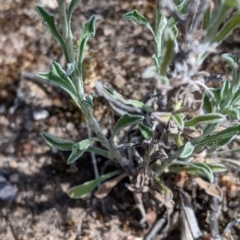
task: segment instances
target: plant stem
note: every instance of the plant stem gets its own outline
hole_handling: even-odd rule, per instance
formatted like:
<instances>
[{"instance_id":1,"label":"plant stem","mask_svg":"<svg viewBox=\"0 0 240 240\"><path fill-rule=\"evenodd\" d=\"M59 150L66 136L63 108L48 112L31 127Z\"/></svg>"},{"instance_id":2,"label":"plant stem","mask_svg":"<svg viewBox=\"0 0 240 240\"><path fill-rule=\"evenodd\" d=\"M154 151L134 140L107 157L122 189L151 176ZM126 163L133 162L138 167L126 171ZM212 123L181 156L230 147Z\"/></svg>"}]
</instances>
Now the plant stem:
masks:
<instances>
[{"instance_id":1,"label":"plant stem","mask_svg":"<svg viewBox=\"0 0 240 240\"><path fill-rule=\"evenodd\" d=\"M111 159L111 157L117 161L122 167L128 165L129 161L122 156L119 152L112 147L109 141L104 135L101 129L99 124L92 114L92 108L89 106L85 104L81 104L81 109L89 125L89 126L96 135L104 147L109 151L110 157ZM65 0L57 0L58 5L59 9L60 19L60 23L62 30L62 34L66 45L68 56L66 56L66 61L67 63L71 63L75 62L75 59L73 51L72 33L70 28L70 24L68 24L66 5ZM79 98L80 104L85 98L84 89L82 81L81 75L78 71L74 71L72 75L73 82L77 89L78 95L79 93Z\"/></svg>"}]
</instances>

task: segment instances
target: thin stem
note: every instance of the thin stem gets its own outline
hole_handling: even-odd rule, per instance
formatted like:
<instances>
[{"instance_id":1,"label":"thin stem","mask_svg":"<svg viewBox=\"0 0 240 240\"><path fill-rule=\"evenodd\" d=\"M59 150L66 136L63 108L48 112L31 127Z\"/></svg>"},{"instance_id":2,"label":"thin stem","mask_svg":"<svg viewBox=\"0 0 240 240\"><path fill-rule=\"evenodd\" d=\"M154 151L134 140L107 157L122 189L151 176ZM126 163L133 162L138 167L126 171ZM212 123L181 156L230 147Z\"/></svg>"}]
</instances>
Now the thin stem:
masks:
<instances>
[{"instance_id":1,"label":"thin stem","mask_svg":"<svg viewBox=\"0 0 240 240\"><path fill-rule=\"evenodd\" d=\"M95 133L102 144L109 152L110 158L112 158L118 162L122 167L126 166L129 162L116 150L112 147L109 141L104 135L101 129L99 124L92 114L92 108L88 106L85 104L81 104L81 109L87 121L89 126L92 130ZM75 60L73 51L73 47L71 27L68 21L67 16L66 5L65 0L57 0L57 1L59 8L60 20L60 24L62 29L62 33L66 46L68 55L66 59L67 63L73 63ZM80 103L85 99L84 89L83 84L80 84L81 80L81 75L78 71L74 71L72 75L73 82L75 85L77 89L79 95L79 99Z\"/></svg>"}]
</instances>

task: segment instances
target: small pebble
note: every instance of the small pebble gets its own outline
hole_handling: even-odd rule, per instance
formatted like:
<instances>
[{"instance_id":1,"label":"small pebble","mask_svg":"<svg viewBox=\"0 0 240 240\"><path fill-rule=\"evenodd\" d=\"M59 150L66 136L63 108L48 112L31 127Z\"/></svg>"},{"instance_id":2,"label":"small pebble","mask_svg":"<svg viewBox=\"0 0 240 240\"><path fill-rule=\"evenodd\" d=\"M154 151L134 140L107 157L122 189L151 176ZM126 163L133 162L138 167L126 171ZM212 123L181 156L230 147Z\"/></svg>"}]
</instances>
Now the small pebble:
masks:
<instances>
[{"instance_id":1,"label":"small pebble","mask_svg":"<svg viewBox=\"0 0 240 240\"><path fill-rule=\"evenodd\" d=\"M19 174L18 173L14 173L10 175L9 180L10 182L15 183L19 182Z\"/></svg>"},{"instance_id":2,"label":"small pebble","mask_svg":"<svg viewBox=\"0 0 240 240\"><path fill-rule=\"evenodd\" d=\"M58 122L58 118L55 116L51 116L48 120L48 124L51 126L56 126Z\"/></svg>"},{"instance_id":3,"label":"small pebble","mask_svg":"<svg viewBox=\"0 0 240 240\"><path fill-rule=\"evenodd\" d=\"M16 170L18 167L18 163L15 161L10 161L9 163L9 167L14 170Z\"/></svg>"},{"instance_id":4,"label":"small pebble","mask_svg":"<svg viewBox=\"0 0 240 240\"><path fill-rule=\"evenodd\" d=\"M70 122L68 124L67 122L66 128L68 131L72 131L74 128L74 124Z\"/></svg>"},{"instance_id":5,"label":"small pebble","mask_svg":"<svg viewBox=\"0 0 240 240\"><path fill-rule=\"evenodd\" d=\"M2 174L0 174L0 209L1 209L10 205L13 200L16 199L17 194L15 190L12 185L8 182Z\"/></svg>"},{"instance_id":6,"label":"small pebble","mask_svg":"<svg viewBox=\"0 0 240 240\"><path fill-rule=\"evenodd\" d=\"M4 112L6 108L6 106L1 104L0 107L0 114L4 113Z\"/></svg>"},{"instance_id":7,"label":"small pebble","mask_svg":"<svg viewBox=\"0 0 240 240\"><path fill-rule=\"evenodd\" d=\"M42 110L38 110L33 112L33 119L36 121L45 119L49 116L49 112L47 110L43 109Z\"/></svg>"}]
</instances>

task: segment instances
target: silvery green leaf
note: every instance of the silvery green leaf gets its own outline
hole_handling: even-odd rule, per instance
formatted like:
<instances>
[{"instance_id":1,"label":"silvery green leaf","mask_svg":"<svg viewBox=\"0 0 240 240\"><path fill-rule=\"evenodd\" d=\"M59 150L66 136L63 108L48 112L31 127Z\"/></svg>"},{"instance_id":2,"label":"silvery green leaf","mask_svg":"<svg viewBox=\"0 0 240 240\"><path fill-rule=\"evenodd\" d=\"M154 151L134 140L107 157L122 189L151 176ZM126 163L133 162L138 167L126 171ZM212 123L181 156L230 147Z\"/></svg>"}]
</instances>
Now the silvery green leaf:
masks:
<instances>
[{"instance_id":1,"label":"silvery green leaf","mask_svg":"<svg viewBox=\"0 0 240 240\"><path fill-rule=\"evenodd\" d=\"M64 151L71 151L72 147L74 144L74 142L72 141L67 140L59 138L53 135L49 134L45 132L43 132L42 135L46 143L50 146L59 150Z\"/></svg>"},{"instance_id":2,"label":"silvery green leaf","mask_svg":"<svg viewBox=\"0 0 240 240\"><path fill-rule=\"evenodd\" d=\"M232 100L232 105L237 104L239 103L240 99L240 90L237 90Z\"/></svg>"},{"instance_id":3,"label":"silvery green leaf","mask_svg":"<svg viewBox=\"0 0 240 240\"><path fill-rule=\"evenodd\" d=\"M232 107L228 108L224 110L223 109L223 113L229 115L230 118L233 118L240 119L240 109L234 108L235 107Z\"/></svg>"},{"instance_id":4,"label":"silvery green leaf","mask_svg":"<svg viewBox=\"0 0 240 240\"><path fill-rule=\"evenodd\" d=\"M90 93L86 98L86 100L81 101L81 105L83 105L83 104L88 106L92 108L94 107L93 98L94 96Z\"/></svg>"},{"instance_id":5,"label":"silvery green leaf","mask_svg":"<svg viewBox=\"0 0 240 240\"><path fill-rule=\"evenodd\" d=\"M68 57L67 49L64 41L55 24L54 16L52 15L47 11L43 8L37 5L36 10L41 18L42 20L43 25L45 25L49 30L53 36L57 41L60 45L64 54L65 57L68 63L69 60Z\"/></svg>"},{"instance_id":6,"label":"silvery green leaf","mask_svg":"<svg viewBox=\"0 0 240 240\"><path fill-rule=\"evenodd\" d=\"M224 119L225 121L225 116L219 113L207 113L209 114L200 115L190 120L185 121L185 126L190 127L197 126L199 124L205 124L218 123L223 121Z\"/></svg>"},{"instance_id":7,"label":"silvery green leaf","mask_svg":"<svg viewBox=\"0 0 240 240\"><path fill-rule=\"evenodd\" d=\"M227 168L225 167L226 166L220 163L207 163L207 166L211 169L213 173L219 173L227 171ZM239 164L240 166L240 163Z\"/></svg>"},{"instance_id":8,"label":"silvery green leaf","mask_svg":"<svg viewBox=\"0 0 240 240\"><path fill-rule=\"evenodd\" d=\"M230 90L231 86L230 81L226 80L227 81L224 81L221 88L220 93L221 100L223 100L227 98L228 94L230 94Z\"/></svg>"},{"instance_id":9,"label":"silvery green leaf","mask_svg":"<svg viewBox=\"0 0 240 240\"><path fill-rule=\"evenodd\" d=\"M213 134L207 137L198 144L198 145L207 146L214 146L219 147L224 145L228 143L233 140L236 136L240 134L240 125L235 125L228 128Z\"/></svg>"},{"instance_id":10,"label":"silvery green leaf","mask_svg":"<svg viewBox=\"0 0 240 240\"><path fill-rule=\"evenodd\" d=\"M89 39L91 37L95 35L95 28L96 16L92 15L89 19L84 25L78 42L77 60L77 65L80 72L82 71L82 67L83 57L84 52L87 42Z\"/></svg>"},{"instance_id":11,"label":"silvery green leaf","mask_svg":"<svg viewBox=\"0 0 240 240\"><path fill-rule=\"evenodd\" d=\"M186 158L190 156L193 152L194 150L194 146L189 142L188 142L182 147L181 152L179 156L179 158Z\"/></svg>"},{"instance_id":12,"label":"silvery green leaf","mask_svg":"<svg viewBox=\"0 0 240 240\"><path fill-rule=\"evenodd\" d=\"M237 14L231 17L230 20L228 20L217 34L215 38L214 38L212 42L215 43L215 42L220 43L229 36L229 35L235 28L239 26L240 22L240 15L238 12Z\"/></svg>"},{"instance_id":13,"label":"silvery green leaf","mask_svg":"<svg viewBox=\"0 0 240 240\"><path fill-rule=\"evenodd\" d=\"M70 23L72 18L73 11L74 11L77 5L81 0L72 0L69 6L67 13L67 19L68 23Z\"/></svg>"},{"instance_id":14,"label":"silvery green leaf","mask_svg":"<svg viewBox=\"0 0 240 240\"><path fill-rule=\"evenodd\" d=\"M66 77L70 77L75 70L76 64L75 62L71 62L73 63L68 63L67 66L67 70L65 74Z\"/></svg>"},{"instance_id":15,"label":"silvery green leaf","mask_svg":"<svg viewBox=\"0 0 240 240\"><path fill-rule=\"evenodd\" d=\"M221 89L209 88L209 89L213 95L213 99L216 104L217 102L219 106L221 102L221 97L220 93Z\"/></svg>"},{"instance_id":16,"label":"silvery green leaf","mask_svg":"<svg viewBox=\"0 0 240 240\"><path fill-rule=\"evenodd\" d=\"M44 79L52 82L58 86L62 88L67 92L68 92L71 97L78 106L79 106L78 99L78 97L76 89L70 78L66 77L66 73L65 72L57 62L53 62L51 66L51 68L52 68L50 72L40 72L35 75L38 76Z\"/></svg>"},{"instance_id":17,"label":"silvery green leaf","mask_svg":"<svg viewBox=\"0 0 240 240\"><path fill-rule=\"evenodd\" d=\"M154 133L152 129L145 125L140 123L138 123L139 129L141 133L144 138L145 139L149 139L153 137Z\"/></svg>"},{"instance_id":18,"label":"silvery green leaf","mask_svg":"<svg viewBox=\"0 0 240 240\"><path fill-rule=\"evenodd\" d=\"M154 65L148 67L143 71L142 76L142 78L146 79L147 78L154 78L156 76L157 72L156 66Z\"/></svg>"},{"instance_id":19,"label":"silvery green leaf","mask_svg":"<svg viewBox=\"0 0 240 240\"><path fill-rule=\"evenodd\" d=\"M93 191L98 185L99 184L104 181L108 180L108 179L121 173L120 169L115 171L111 172L103 175L95 179L84 183L78 186L71 188L67 191L67 193L70 198L77 199L83 198Z\"/></svg>"},{"instance_id":20,"label":"silvery green leaf","mask_svg":"<svg viewBox=\"0 0 240 240\"><path fill-rule=\"evenodd\" d=\"M225 161L231 163L240 167L240 161L239 160L235 160L231 159L222 158L221 161ZM235 149L238 150L234 152L239 152L240 150L240 149Z\"/></svg>"},{"instance_id":21,"label":"silvery green leaf","mask_svg":"<svg viewBox=\"0 0 240 240\"><path fill-rule=\"evenodd\" d=\"M234 71L236 71L238 67L237 63L236 56L231 54L222 54L221 56L229 65L232 69Z\"/></svg>"},{"instance_id":22,"label":"silvery green leaf","mask_svg":"<svg viewBox=\"0 0 240 240\"><path fill-rule=\"evenodd\" d=\"M134 115L126 114L124 115L119 119L114 128L112 134L112 138L121 130L131 125L138 123L144 119L144 117L139 115Z\"/></svg>"},{"instance_id":23,"label":"silvery green leaf","mask_svg":"<svg viewBox=\"0 0 240 240\"><path fill-rule=\"evenodd\" d=\"M211 18L210 18L208 27L206 30L206 36L204 40L204 42L209 42L213 43L213 41L217 34L219 28L222 23L226 18L232 10L233 9L229 6L227 6L219 2L219 3L214 4L214 8L212 12L211 13Z\"/></svg>"},{"instance_id":24,"label":"silvery green leaf","mask_svg":"<svg viewBox=\"0 0 240 240\"><path fill-rule=\"evenodd\" d=\"M225 0L224 3L226 6L229 6L234 8L238 10L239 12L240 9L239 0Z\"/></svg>"},{"instance_id":25,"label":"silvery green leaf","mask_svg":"<svg viewBox=\"0 0 240 240\"><path fill-rule=\"evenodd\" d=\"M203 163L192 163L191 166L193 166L199 170L201 172L203 172L199 174L202 175L208 178L211 183L215 180L214 179L213 173L211 169L207 164Z\"/></svg>"},{"instance_id":26,"label":"silvery green leaf","mask_svg":"<svg viewBox=\"0 0 240 240\"><path fill-rule=\"evenodd\" d=\"M88 149L95 141L99 141L98 140L97 138L89 138L87 139L86 139L74 144L72 147L72 151L67 161L68 164L70 164L74 162L80 158L87 149L88 151Z\"/></svg>"},{"instance_id":27,"label":"silvery green leaf","mask_svg":"<svg viewBox=\"0 0 240 240\"><path fill-rule=\"evenodd\" d=\"M125 104L134 106L142 109L148 112L153 112L154 110L153 108L149 107L143 103L137 100L127 99L129 100L124 99L122 95L116 92L116 91L106 87L107 86L103 86L103 89L105 93L114 99L119 101Z\"/></svg>"},{"instance_id":28,"label":"silvery green leaf","mask_svg":"<svg viewBox=\"0 0 240 240\"><path fill-rule=\"evenodd\" d=\"M205 112L208 113L212 113L213 112L212 107L211 100L210 102L210 97L206 95L204 96L203 107Z\"/></svg>"},{"instance_id":29,"label":"silvery green leaf","mask_svg":"<svg viewBox=\"0 0 240 240\"><path fill-rule=\"evenodd\" d=\"M134 10L132 11L127 13L123 15L123 19L127 20L131 20L137 23L138 24L140 24L146 26L149 30L155 39L155 34L152 28L147 19L136 10Z\"/></svg>"},{"instance_id":30,"label":"silvery green leaf","mask_svg":"<svg viewBox=\"0 0 240 240\"><path fill-rule=\"evenodd\" d=\"M166 74L168 67L172 60L174 52L174 42L175 38L171 30L167 28L166 28L163 33L163 44L164 48L163 48L161 53L160 70L160 75L162 76L166 76Z\"/></svg>"},{"instance_id":31,"label":"silvery green leaf","mask_svg":"<svg viewBox=\"0 0 240 240\"><path fill-rule=\"evenodd\" d=\"M210 6L204 14L203 23L203 30L207 29L209 25L211 14Z\"/></svg>"},{"instance_id":32,"label":"silvery green leaf","mask_svg":"<svg viewBox=\"0 0 240 240\"><path fill-rule=\"evenodd\" d=\"M184 121L184 115L182 114L172 114L171 116L172 120L176 123L179 129L182 130L184 129L185 122Z\"/></svg>"},{"instance_id":33,"label":"silvery green leaf","mask_svg":"<svg viewBox=\"0 0 240 240\"><path fill-rule=\"evenodd\" d=\"M206 165L208 164L202 163L191 162L179 161L175 161L174 164L169 169L170 172L177 172L184 171L189 174L192 175L199 175L204 176L208 178L210 182L213 182L214 178L212 170ZM177 165L182 165L185 167L175 166Z\"/></svg>"},{"instance_id":34,"label":"silvery green leaf","mask_svg":"<svg viewBox=\"0 0 240 240\"><path fill-rule=\"evenodd\" d=\"M100 148L93 146L89 146L87 150L85 151L90 152L92 152L98 155L102 156L106 158L109 158L109 152L106 150L104 150Z\"/></svg>"}]
</instances>

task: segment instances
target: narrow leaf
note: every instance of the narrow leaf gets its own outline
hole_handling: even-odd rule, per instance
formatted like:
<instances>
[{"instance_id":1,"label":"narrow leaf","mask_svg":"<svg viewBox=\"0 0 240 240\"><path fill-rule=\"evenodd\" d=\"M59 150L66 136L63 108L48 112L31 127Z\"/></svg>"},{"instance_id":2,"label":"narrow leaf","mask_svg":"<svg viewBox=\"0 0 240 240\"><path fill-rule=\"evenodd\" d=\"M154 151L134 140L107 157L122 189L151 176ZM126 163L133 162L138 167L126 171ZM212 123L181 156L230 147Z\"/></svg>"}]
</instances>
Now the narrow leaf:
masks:
<instances>
[{"instance_id":1,"label":"narrow leaf","mask_svg":"<svg viewBox=\"0 0 240 240\"><path fill-rule=\"evenodd\" d=\"M207 166L211 169L213 173L217 173L226 172L227 170L227 168L225 167L226 166L220 163L207 163Z\"/></svg>"},{"instance_id":2,"label":"narrow leaf","mask_svg":"<svg viewBox=\"0 0 240 240\"><path fill-rule=\"evenodd\" d=\"M109 158L109 152L100 148L92 146L88 146L90 147L85 151L90 152L92 152L98 155L102 156L106 158Z\"/></svg>"},{"instance_id":3,"label":"narrow leaf","mask_svg":"<svg viewBox=\"0 0 240 240\"><path fill-rule=\"evenodd\" d=\"M62 151L71 151L72 147L74 143L73 141L65 140L57 137L53 135L49 134L45 132L44 133L43 131L42 136L47 144L52 147Z\"/></svg>"},{"instance_id":4,"label":"narrow leaf","mask_svg":"<svg viewBox=\"0 0 240 240\"><path fill-rule=\"evenodd\" d=\"M221 56L229 65L232 69L233 71L237 70L238 66L237 63L236 56L231 54L222 54Z\"/></svg>"},{"instance_id":5,"label":"narrow leaf","mask_svg":"<svg viewBox=\"0 0 240 240\"><path fill-rule=\"evenodd\" d=\"M45 80L53 82L55 84L63 89L67 92L68 92L71 97L78 106L80 106L78 101L78 97L76 89L74 85L69 77L66 77L66 73L57 62L53 62L51 66L51 68L52 68L50 72L40 72L35 75L42 78Z\"/></svg>"},{"instance_id":6,"label":"narrow leaf","mask_svg":"<svg viewBox=\"0 0 240 240\"><path fill-rule=\"evenodd\" d=\"M70 198L77 199L83 198L93 191L97 186L97 185L106 180L121 173L120 169L115 171L111 172L101 176L100 177L75 187L71 188L67 191L67 193Z\"/></svg>"},{"instance_id":7,"label":"narrow leaf","mask_svg":"<svg viewBox=\"0 0 240 240\"><path fill-rule=\"evenodd\" d=\"M67 20L70 24L72 17L73 11L74 11L77 5L81 0L72 0L69 6L67 14Z\"/></svg>"},{"instance_id":8,"label":"narrow leaf","mask_svg":"<svg viewBox=\"0 0 240 240\"><path fill-rule=\"evenodd\" d=\"M213 134L209 136L200 142L198 145L213 146L222 146L222 144L226 144L234 138L235 136L240 134L240 125L234 125L236 126L232 126L226 129Z\"/></svg>"},{"instance_id":9,"label":"narrow leaf","mask_svg":"<svg viewBox=\"0 0 240 240\"><path fill-rule=\"evenodd\" d=\"M94 15L90 17L88 21L84 24L83 29L80 36L78 43L77 60L77 65L79 69L80 72L82 68L83 56L84 52L87 42L88 41L90 37L95 35L95 29L96 15L95 17Z\"/></svg>"},{"instance_id":10,"label":"narrow leaf","mask_svg":"<svg viewBox=\"0 0 240 240\"><path fill-rule=\"evenodd\" d=\"M184 115L182 114L172 114L171 116L172 120L176 123L179 129L182 130L184 129L184 124L185 124L183 119L184 117Z\"/></svg>"},{"instance_id":11,"label":"narrow leaf","mask_svg":"<svg viewBox=\"0 0 240 240\"><path fill-rule=\"evenodd\" d=\"M143 71L142 76L142 78L146 79L147 78L154 78L157 74L157 69L155 65L153 65L148 67Z\"/></svg>"},{"instance_id":12,"label":"narrow leaf","mask_svg":"<svg viewBox=\"0 0 240 240\"><path fill-rule=\"evenodd\" d=\"M139 129L142 135L145 139L149 139L153 137L153 133L154 134L152 129L143 124L139 123L139 125L138 123Z\"/></svg>"},{"instance_id":13,"label":"narrow leaf","mask_svg":"<svg viewBox=\"0 0 240 240\"><path fill-rule=\"evenodd\" d=\"M72 147L72 151L67 161L68 164L70 164L74 162L81 157L86 150L88 150L88 149L95 141L99 141L98 140L97 138L88 138L90 139L86 139L74 144Z\"/></svg>"},{"instance_id":14,"label":"narrow leaf","mask_svg":"<svg viewBox=\"0 0 240 240\"><path fill-rule=\"evenodd\" d=\"M152 28L147 19L136 10L134 10L132 11L127 13L123 15L123 19L127 20L131 20L138 24L140 24L146 26L149 30L155 39L155 34Z\"/></svg>"},{"instance_id":15,"label":"narrow leaf","mask_svg":"<svg viewBox=\"0 0 240 240\"><path fill-rule=\"evenodd\" d=\"M169 29L165 29L163 36L163 42L164 48L162 49L160 65L160 75L162 76L166 76L166 74L168 67L172 60L174 51L174 36L171 30Z\"/></svg>"},{"instance_id":16,"label":"narrow leaf","mask_svg":"<svg viewBox=\"0 0 240 240\"><path fill-rule=\"evenodd\" d=\"M181 153L179 157L182 158L186 158L190 156L193 152L194 150L194 146L189 142L187 142L183 147L181 150Z\"/></svg>"},{"instance_id":17,"label":"narrow leaf","mask_svg":"<svg viewBox=\"0 0 240 240\"><path fill-rule=\"evenodd\" d=\"M226 80L226 82L225 80L221 88L220 93L221 100L223 100L227 98L228 94L230 94L230 88L231 86L230 81Z\"/></svg>"},{"instance_id":18,"label":"narrow leaf","mask_svg":"<svg viewBox=\"0 0 240 240\"><path fill-rule=\"evenodd\" d=\"M41 18L42 20L43 25L45 25L49 30L53 36L57 41L60 45L64 54L64 55L66 59L68 63L69 61L69 60L66 46L64 41L55 24L54 16L52 15L47 11L43 8L37 5L36 10Z\"/></svg>"},{"instance_id":19,"label":"narrow leaf","mask_svg":"<svg viewBox=\"0 0 240 240\"><path fill-rule=\"evenodd\" d=\"M205 95L204 97L203 106L205 112L208 113L212 113L213 112L212 107L212 103L211 105L210 98L209 97Z\"/></svg>"},{"instance_id":20,"label":"narrow leaf","mask_svg":"<svg viewBox=\"0 0 240 240\"><path fill-rule=\"evenodd\" d=\"M181 161L176 160L173 166L170 166L169 168L169 172L175 172L177 173L181 171L185 171L187 173L191 175L200 175L208 178L210 182L213 182L214 178L212 171L206 164L202 163L193 163L189 162ZM186 167L177 166L174 165L176 165L182 165Z\"/></svg>"},{"instance_id":21,"label":"narrow leaf","mask_svg":"<svg viewBox=\"0 0 240 240\"><path fill-rule=\"evenodd\" d=\"M129 99L128 100L124 99L122 95L118 93L114 90L110 90L112 89L105 87L107 86L103 86L103 88L104 92L114 99L119 101L125 104L134 106L142 109L148 112L152 112L155 110L152 108L147 106L143 103L137 100L133 100Z\"/></svg>"},{"instance_id":22,"label":"narrow leaf","mask_svg":"<svg viewBox=\"0 0 240 240\"><path fill-rule=\"evenodd\" d=\"M234 164L240 167L240 161L239 160L235 160L231 159L221 158L221 161L226 161L230 163ZM240 149L235 149L239 151L234 151L236 152L240 151Z\"/></svg>"},{"instance_id":23,"label":"narrow leaf","mask_svg":"<svg viewBox=\"0 0 240 240\"><path fill-rule=\"evenodd\" d=\"M144 119L144 117L139 115L134 115L126 114L122 116L118 121L114 128L112 133L112 137L114 137L118 132L124 128L126 128L126 127L131 125L134 124L138 123Z\"/></svg>"},{"instance_id":24,"label":"narrow leaf","mask_svg":"<svg viewBox=\"0 0 240 240\"><path fill-rule=\"evenodd\" d=\"M225 118L225 116L221 114L217 113L210 113L208 114L200 115L190 120L185 121L185 126L190 127L197 126L199 124L208 124L222 122Z\"/></svg>"},{"instance_id":25,"label":"narrow leaf","mask_svg":"<svg viewBox=\"0 0 240 240\"><path fill-rule=\"evenodd\" d=\"M231 19L226 23L225 24L221 29L216 36L213 41L213 43L218 42L216 43L220 43L226 38L227 38L230 33L239 25L240 21L240 14L236 14L235 16L231 17Z\"/></svg>"},{"instance_id":26,"label":"narrow leaf","mask_svg":"<svg viewBox=\"0 0 240 240\"><path fill-rule=\"evenodd\" d=\"M211 183L215 180L214 179L213 173L209 166L204 163L193 163L190 165L201 171L202 172L201 176L202 175L208 178Z\"/></svg>"}]
</instances>

